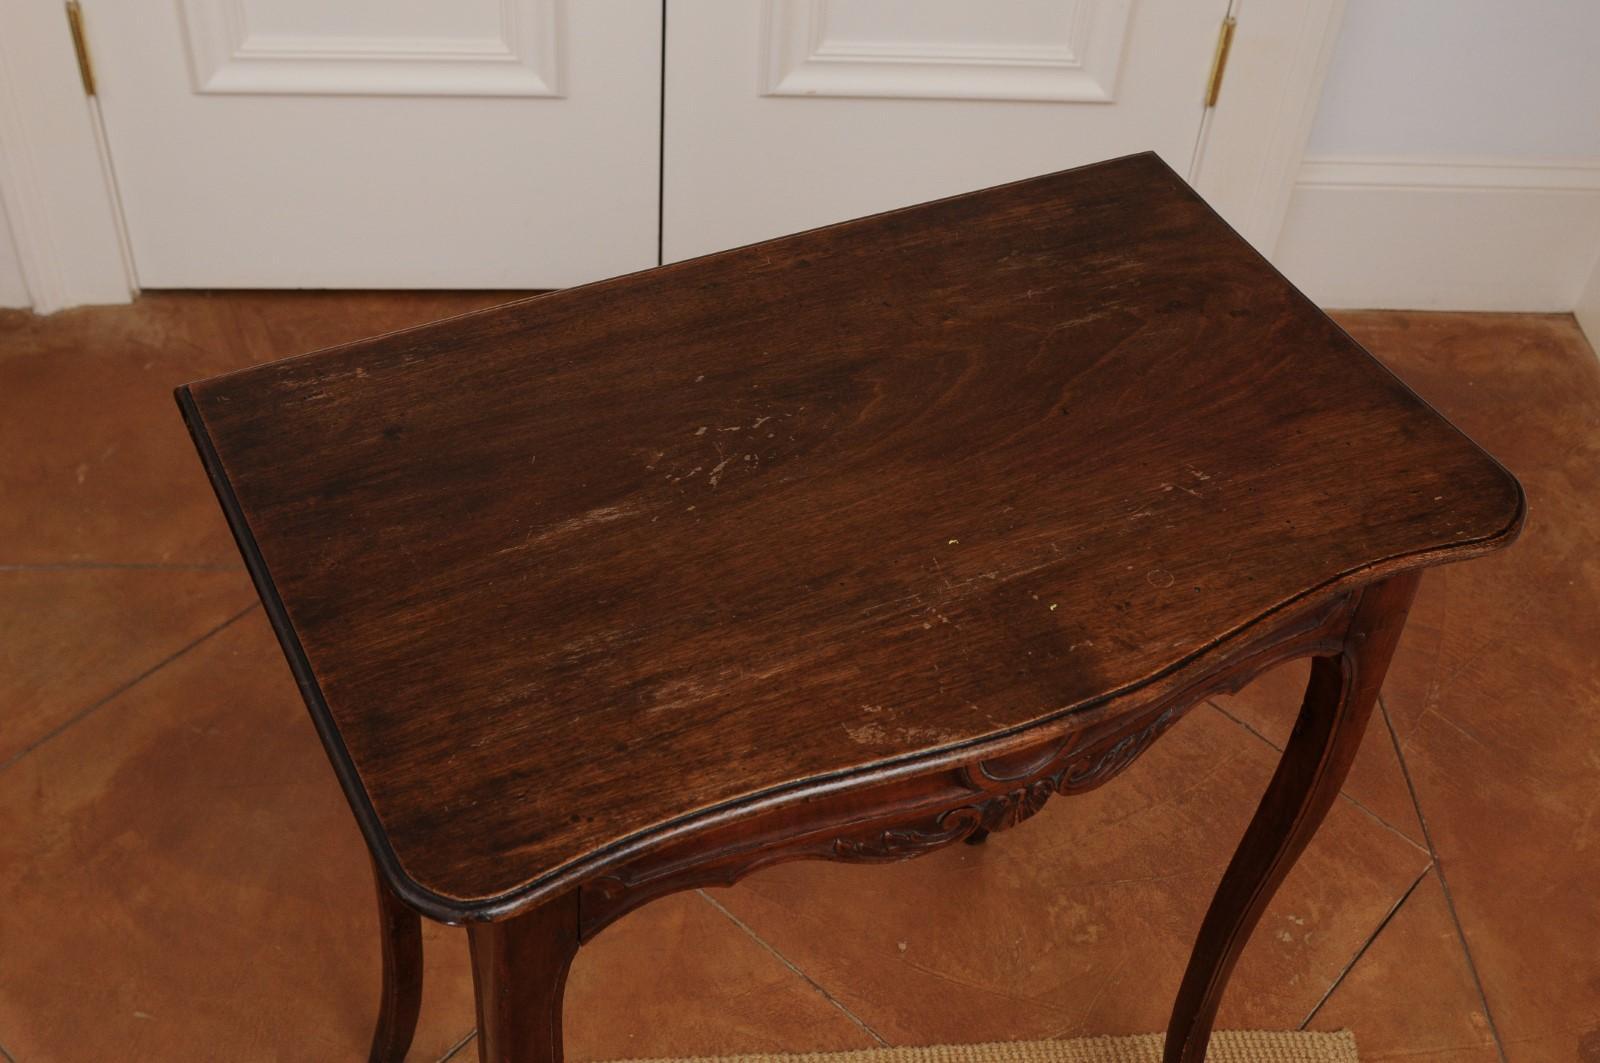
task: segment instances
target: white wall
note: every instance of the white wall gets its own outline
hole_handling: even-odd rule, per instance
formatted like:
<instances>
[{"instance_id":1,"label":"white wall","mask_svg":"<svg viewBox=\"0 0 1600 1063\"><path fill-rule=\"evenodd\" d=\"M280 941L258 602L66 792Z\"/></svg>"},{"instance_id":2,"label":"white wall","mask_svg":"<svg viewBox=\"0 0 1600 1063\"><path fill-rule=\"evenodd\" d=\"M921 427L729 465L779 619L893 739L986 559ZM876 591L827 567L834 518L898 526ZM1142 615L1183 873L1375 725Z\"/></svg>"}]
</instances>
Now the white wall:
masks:
<instances>
[{"instance_id":1,"label":"white wall","mask_svg":"<svg viewBox=\"0 0 1600 1063\"><path fill-rule=\"evenodd\" d=\"M31 306L31 300L24 281L10 229L3 209L0 209L0 308L23 308Z\"/></svg>"},{"instance_id":2,"label":"white wall","mask_svg":"<svg viewBox=\"0 0 1600 1063\"><path fill-rule=\"evenodd\" d=\"M1569 311L1583 291L1600 242L1600 2L1584 0L1349 0L1307 152L1275 257L1286 273L1324 306Z\"/></svg>"},{"instance_id":3,"label":"white wall","mask_svg":"<svg viewBox=\"0 0 1600 1063\"><path fill-rule=\"evenodd\" d=\"M1585 0L1349 0L1307 152L1310 157L1381 156L1563 158L1600 158L1600 2Z\"/></svg>"}]
</instances>

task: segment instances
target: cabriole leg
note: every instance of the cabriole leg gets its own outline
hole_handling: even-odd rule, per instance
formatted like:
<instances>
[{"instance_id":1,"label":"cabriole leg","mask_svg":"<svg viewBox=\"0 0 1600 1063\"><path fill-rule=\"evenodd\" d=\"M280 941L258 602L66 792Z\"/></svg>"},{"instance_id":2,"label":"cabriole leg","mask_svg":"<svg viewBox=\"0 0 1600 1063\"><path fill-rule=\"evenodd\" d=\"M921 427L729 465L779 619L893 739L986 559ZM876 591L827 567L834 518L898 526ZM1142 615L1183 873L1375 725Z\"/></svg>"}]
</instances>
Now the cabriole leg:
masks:
<instances>
[{"instance_id":1,"label":"cabriole leg","mask_svg":"<svg viewBox=\"0 0 1600 1063\"><path fill-rule=\"evenodd\" d=\"M421 928L420 917L396 897L375 865L373 869L377 892L382 961L382 981L380 1010L369 1056L369 1063L401 1063L411 1045L419 1015L423 977Z\"/></svg>"},{"instance_id":2,"label":"cabriole leg","mask_svg":"<svg viewBox=\"0 0 1600 1063\"><path fill-rule=\"evenodd\" d=\"M479 1060L483 1063L561 1063L563 1056L561 1020L564 988L569 966L578 946L577 891L572 892L504 922L470 924L468 929L477 1004Z\"/></svg>"},{"instance_id":3,"label":"cabriole leg","mask_svg":"<svg viewBox=\"0 0 1600 1063\"><path fill-rule=\"evenodd\" d=\"M1339 791L1355 755L1416 590L1419 574L1413 571L1370 586L1360 593L1341 655L1315 658L1303 705L1284 754L1253 819L1227 869L1205 917L1179 991L1166 1038L1164 1063L1199 1063L1204 1059L1213 1023L1225 984L1250 934L1275 891L1320 824Z\"/></svg>"}]
</instances>

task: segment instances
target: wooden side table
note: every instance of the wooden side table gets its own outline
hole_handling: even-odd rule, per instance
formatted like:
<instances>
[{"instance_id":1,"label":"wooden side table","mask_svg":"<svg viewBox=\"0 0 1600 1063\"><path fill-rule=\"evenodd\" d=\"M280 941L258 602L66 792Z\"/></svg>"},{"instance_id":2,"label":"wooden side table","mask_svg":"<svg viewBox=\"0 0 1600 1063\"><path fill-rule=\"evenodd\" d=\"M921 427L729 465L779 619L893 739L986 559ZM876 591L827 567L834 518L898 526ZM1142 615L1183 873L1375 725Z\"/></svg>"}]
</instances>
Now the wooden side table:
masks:
<instances>
[{"instance_id":1,"label":"wooden side table","mask_svg":"<svg viewBox=\"0 0 1600 1063\"><path fill-rule=\"evenodd\" d=\"M1264 906L1325 814L1349 768L1423 567L1471 557L1512 542L1523 520L1524 497L1512 476L1388 373L1236 236L1153 154L1095 165L713 255L204 381L178 390L180 406L376 864L385 939L383 1004L371 1059L399 1060L411 1039L421 992L419 915L469 927L483 1061L559 1061L563 980L576 949L634 906L678 889L728 883L780 859L899 860L1002 829L1120 773L1193 704L1292 656L1315 658L1294 736L1203 921L1168 1030L1167 1060L1201 1060L1225 981Z\"/></svg>"}]
</instances>

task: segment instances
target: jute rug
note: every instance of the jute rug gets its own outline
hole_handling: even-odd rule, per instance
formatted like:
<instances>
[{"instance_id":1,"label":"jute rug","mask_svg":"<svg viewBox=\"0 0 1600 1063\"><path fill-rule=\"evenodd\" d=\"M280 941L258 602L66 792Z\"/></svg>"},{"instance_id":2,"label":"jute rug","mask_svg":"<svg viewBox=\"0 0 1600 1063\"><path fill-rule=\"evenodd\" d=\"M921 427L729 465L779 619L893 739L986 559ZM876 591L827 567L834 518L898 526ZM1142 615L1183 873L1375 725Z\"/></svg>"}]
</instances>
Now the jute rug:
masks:
<instances>
[{"instance_id":1,"label":"jute rug","mask_svg":"<svg viewBox=\"0 0 1600 1063\"><path fill-rule=\"evenodd\" d=\"M786 1055L770 1054L636 1061L640 1063L1159 1063L1163 1038L1157 1034L1131 1036L870 1049L840 1052ZM1207 1054L1207 1063L1359 1063L1354 1038L1348 1030L1331 1033L1309 1032L1221 1031L1214 1033Z\"/></svg>"}]
</instances>

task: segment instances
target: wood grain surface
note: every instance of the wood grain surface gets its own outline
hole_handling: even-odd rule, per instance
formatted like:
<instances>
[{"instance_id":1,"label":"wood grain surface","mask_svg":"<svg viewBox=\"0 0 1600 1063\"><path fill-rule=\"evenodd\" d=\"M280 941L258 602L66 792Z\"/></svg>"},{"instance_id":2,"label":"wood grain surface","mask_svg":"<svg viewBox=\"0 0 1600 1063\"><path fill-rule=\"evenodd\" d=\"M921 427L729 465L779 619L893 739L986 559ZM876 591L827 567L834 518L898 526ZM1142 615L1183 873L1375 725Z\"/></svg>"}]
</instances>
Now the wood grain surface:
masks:
<instances>
[{"instance_id":1,"label":"wood grain surface","mask_svg":"<svg viewBox=\"0 0 1600 1063\"><path fill-rule=\"evenodd\" d=\"M772 794L863 784L896 766L999 742L1130 694L1296 606L1407 568L1480 554L1516 535L1524 503L1509 474L1389 374L1236 236L1156 157L1147 153L709 256L211 379L180 390L178 398L369 842L400 896L436 917L481 918L598 874L651 839Z\"/></svg>"}]
</instances>

